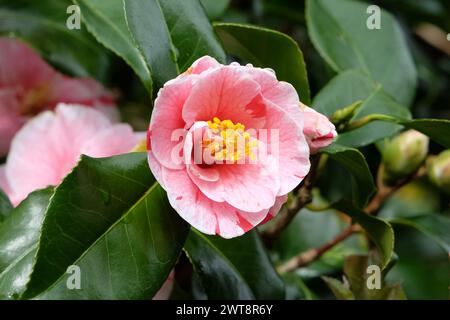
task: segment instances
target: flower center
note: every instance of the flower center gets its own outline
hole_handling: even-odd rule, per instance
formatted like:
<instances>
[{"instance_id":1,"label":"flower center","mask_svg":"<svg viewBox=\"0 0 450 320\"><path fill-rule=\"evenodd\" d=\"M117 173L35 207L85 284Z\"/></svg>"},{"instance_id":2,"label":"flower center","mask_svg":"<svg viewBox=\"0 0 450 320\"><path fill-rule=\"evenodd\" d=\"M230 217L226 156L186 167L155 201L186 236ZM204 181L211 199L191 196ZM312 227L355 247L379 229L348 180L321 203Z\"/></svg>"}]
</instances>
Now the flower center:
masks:
<instances>
[{"instance_id":1,"label":"flower center","mask_svg":"<svg viewBox=\"0 0 450 320\"><path fill-rule=\"evenodd\" d=\"M45 109L46 105L46 101L48 94L49 89L47 85L43 85L33 89L27 92L23 97L21 102L21 106L19 111L21 115L33 116Z\"/></svg>"},{"instance_id":2,"label":"flower center","mask_svg":"<svg viewBox=\"0 0 450 320\"><path fill-rule=\"evenodd\" d=\"M207 122L208 126L211 130L212 136L202 141L203 146L215 160L220 161L226 160L227 161L236 162L242 159L248 158L251 160L256 160L254 149L258 144L258 140L251 137L249 133L245 131L245 126L240 123L234 123L230 120L225 120L221 121L218 117L214 117L212 121Z\"/></svg>"}]
</instances>

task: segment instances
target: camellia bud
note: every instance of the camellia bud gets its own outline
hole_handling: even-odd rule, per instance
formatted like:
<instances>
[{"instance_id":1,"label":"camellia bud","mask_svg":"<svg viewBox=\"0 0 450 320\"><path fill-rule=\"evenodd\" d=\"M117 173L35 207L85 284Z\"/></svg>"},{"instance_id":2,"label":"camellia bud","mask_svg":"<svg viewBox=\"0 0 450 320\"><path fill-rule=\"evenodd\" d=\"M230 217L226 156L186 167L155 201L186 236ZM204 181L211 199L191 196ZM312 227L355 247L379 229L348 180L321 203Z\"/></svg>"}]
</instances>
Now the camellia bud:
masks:
<instances>
[{"instance_id":1,"label":"camellia bud","mask_svg":"<svg viewBox=\"0 0 450 320\"><path fill-rule=\"evenodd\" d=\"M448 194L450 194L450 149L442 152L437 156L431 160L428 166L428 175L431 181L443 191Z\"/></svg>"},{"instance_id":2,"label":"camellia bud","mask_svg":"<svg viewBox=\"0 0 450 320\"><path fill-rule=\"evenodd\" d=\"M404 178L412 174L419 168L426 158L428 151L429 138L418 131L413 130L409 130L400 134L389 142L386 146L383 152L383 157L382 161L384 166L383 181L388 184L392 184L399 180Z\"/></svg>"},{"instance_id":3,"label":"camellia bud","mask_svg":"<svg viewBox=\"0 0 450 320\"><path fill-rule=\"evenodd\" d=\"M343 108L339 109L333 113L330 119L332 123L336 125L345 124L351 120L359 109L362 104L362 101L357 101Z\"/></svg>"}]
</instances>

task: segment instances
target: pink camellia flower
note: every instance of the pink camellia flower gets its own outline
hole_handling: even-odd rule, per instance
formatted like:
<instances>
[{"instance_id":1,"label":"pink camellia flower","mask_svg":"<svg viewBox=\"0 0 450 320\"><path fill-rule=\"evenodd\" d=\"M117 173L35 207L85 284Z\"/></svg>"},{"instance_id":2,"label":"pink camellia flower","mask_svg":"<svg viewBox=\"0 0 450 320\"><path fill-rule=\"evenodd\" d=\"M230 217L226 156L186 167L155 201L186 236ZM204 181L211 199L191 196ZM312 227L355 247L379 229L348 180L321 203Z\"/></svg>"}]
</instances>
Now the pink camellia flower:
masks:
<instances>
[{"instance_id":1,"label":"pink camellia flower","mask_svg":"<svg viewBox=\"0 0 450 320\"><path fill-rule=\"evenodd\" d=\"M300 104L301 110L303 111L304 119L304 126L303 131L306 137L310 150L311 154L315 154L321 149L330 145L337 136L337 133L335 127L329 120L327 117L317 112L311 108L301 103Z\"/></svg>"},{"instance_id":2,"label":"pink camellia flower","mask_svg":"<svg viewBox=\"0 0 450 320\"><path fill-rule=\"evenodd\" d=\"M309 172L310 164L309 160L310 152L304 130L304 123L308 118L301 109L298 95L290 84L278 80L272 70L240 65L236 63L221 65L213 58L206 56L196 61L185 73L166 83L159 92L156 100L148 133L148 157L151 170L167 193L170 203L179 214L194 227L207 234L216 234L226 238L239 236L275 215L287 198L287 194L297 186Z\"/></svg>"},{"instance_id":3,"label":"pink camellia flower","mask_svg":"<svg viewBox=\"0 0 450 320\"><path fill-rule=\"evenodd\" d=\"M8 151L12 137L29 118L44 110L52 109L60 102L80 104L98 109L112 117L116 118L118 114L116 108L112 107L114 102L112 95L94 80L86 78L70 78L59 73L50 66L35 52L21 41L8 38L0 38L0 156L5 155Z\"/></svg>"},{"instance_id":4,"label":"pink camellia flower","mask_svg":"<svg viewBox=\"0 0 450 320\"><path fill-rule=\"evenodd\" d=\"M134 133L131 127L127 124L113 124L110 119L100 112L91 108L75 105L59 104L54 111L44 111L24 125L13 139L10 152L5 165L0 167L0 186L6 193L15 206L28 196L30 192L52 185L58 185L77 163L81 154L85 154L94 157L105 157L130 152L139 141L145 138L145 133Z\"/></svg>"}]
</instances>

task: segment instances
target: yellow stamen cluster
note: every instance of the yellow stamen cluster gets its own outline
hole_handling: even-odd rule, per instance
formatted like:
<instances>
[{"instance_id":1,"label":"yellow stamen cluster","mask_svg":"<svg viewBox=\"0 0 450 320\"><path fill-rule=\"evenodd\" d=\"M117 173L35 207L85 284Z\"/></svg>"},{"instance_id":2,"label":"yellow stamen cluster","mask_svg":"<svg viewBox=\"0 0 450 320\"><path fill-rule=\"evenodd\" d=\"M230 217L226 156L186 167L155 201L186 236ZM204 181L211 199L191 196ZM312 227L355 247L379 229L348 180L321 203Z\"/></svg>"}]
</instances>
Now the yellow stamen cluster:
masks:
<instances>
[{"instance_id":1,"label":"yellow stamen cluster","mask_svg":"<svg viewBox=\"0 0 450 320\"><path fill-rule=\"evenodd\" d=\"M222 121L218 118L214 116L213 121L208 121L208 126L216 136L212 139L204 140L202 145L210 150L211 156L213 156L215 160L221 161L225 160L235 162L241 159L243 154L251 160L255 160L255 155L252 151L252 148L256 147L259 142L255 139L251 138L250 134L245 131L245 126L240 123L235 124L230 120L224 120Z\"/></svg>"}]
</instances>

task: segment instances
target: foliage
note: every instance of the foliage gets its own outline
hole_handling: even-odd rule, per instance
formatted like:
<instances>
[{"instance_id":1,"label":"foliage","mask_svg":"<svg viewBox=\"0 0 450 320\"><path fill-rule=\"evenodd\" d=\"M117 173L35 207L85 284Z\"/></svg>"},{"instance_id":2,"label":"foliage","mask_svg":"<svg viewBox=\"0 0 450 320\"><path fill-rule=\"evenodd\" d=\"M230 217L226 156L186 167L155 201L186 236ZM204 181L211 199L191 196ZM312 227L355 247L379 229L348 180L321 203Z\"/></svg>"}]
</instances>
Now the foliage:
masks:
<instances>
[{"instance_id":1,"label":"foliage","mask_svg":"<svg viewBox=\"0 0 450 320\"><path fill-rule=\"evenodd\" d=\"M248 6L247 1L173 0L73 0L82 12L82 30L69 30L65 27L66 9L71 1L0 1L0 34L22 38L56 68L73 75L94 77L122 93L122 104L137 104L130 123L144 119L146 126L157 91L167 81L182 73L200 56L209 55L222 62L233 60L274 69L279 79L292 83L304 103L332 118L346 107L354 105L353 112L337 125L340 132L337 141L317 156L318 170L311 203L301 208L291 223L271 245L264 246L264 232L273 222L232 241L204 235L187 225L172 209L162 189L155 181L148 167L146 154L138 153L96 159L83 156L78 164L59 186L34 192L15 209L0 189L0 299L148 299L156 293L174 266L178 286L185 297L219 299L252 299L317 298L362 299L448 298L450 237L449 197L432 185L421 171L389 187L379 182L380 160L384 142L406 128L421 131L432 140L430 155L450 147L450 76L450 57L417 36L416 26L425 22L447 27L450 17L444 9L430 12L428 7L404 1L406 9L392 0L376 1L382 8L380 31L366 28L367 3L355 0L258 1L262 6ZM313 250L331 241L351 224L358 225L358 230L318 255L313 260L286 273L280 271L296 255ZM383 290L373 293L364 286L367 264L378 264L383 272ZM81 290L67 290L67 267L78 264L83 271ZM432 0L438 6L449 7L446 1Z\"/></svg>"}]
</instances>

